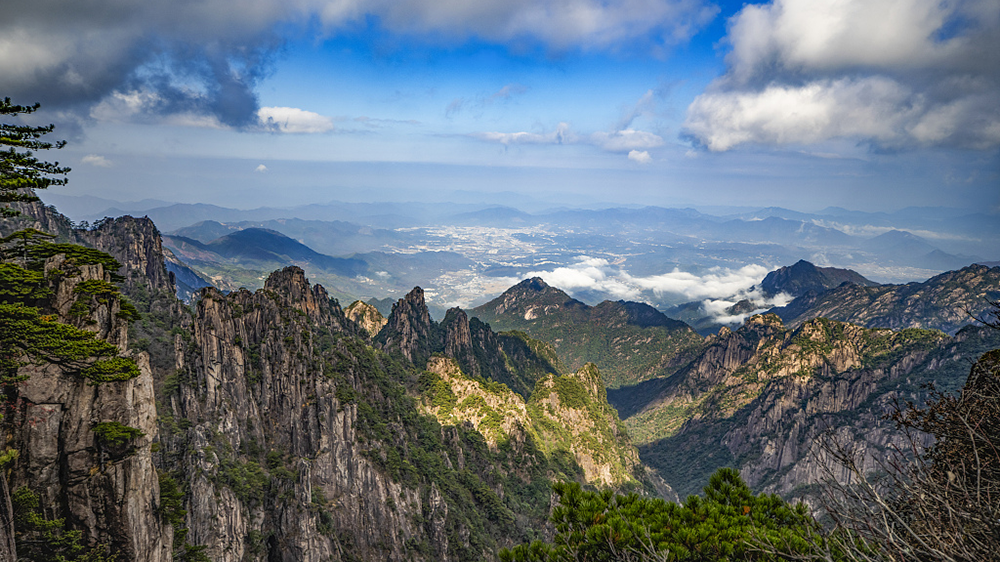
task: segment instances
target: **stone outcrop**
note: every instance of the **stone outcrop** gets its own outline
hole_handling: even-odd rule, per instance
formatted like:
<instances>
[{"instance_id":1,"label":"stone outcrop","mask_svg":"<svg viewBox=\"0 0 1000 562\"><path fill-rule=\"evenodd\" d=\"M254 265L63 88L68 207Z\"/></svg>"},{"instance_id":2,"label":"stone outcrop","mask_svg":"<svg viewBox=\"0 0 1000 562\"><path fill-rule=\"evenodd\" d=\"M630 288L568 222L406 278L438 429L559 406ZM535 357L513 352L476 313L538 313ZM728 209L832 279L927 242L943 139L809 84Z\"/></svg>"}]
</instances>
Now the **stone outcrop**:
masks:
<instances>
[{"instance_id":1,"label":"stone outcrop","mask_svg":"<svg viewBox=\"0 0 1000 562\"><path fill-rule=\"evenodd\" d=\"M128 351L128 324L119 316L121 300L117 295L104 295L98 300L73 292L84 281L110 281L110 275L100 264L75 266L59 254L44 264L53 293L49 312L65 322L90 331L118 347L120 353L133 359L139 368L139 375L129 380L96 384L84 379L73 365L44 364L23 366L18 373L27 379L17 387L16 406L3 420L9 434L9 446L20 452L9 471L8 483L11 491L25 485L38 495L48 518L65 518L69 526L82 531L85 543L106 545L124 561L171 561L172 529L160 520L158 476L152 460L151 444L157 437L157 418L152 371L146 353ZM111 446L100 441L92 429L102 422L116 422L139 430L142 435L123 446ZM90 309L88 314L70 313L77 299L87 299Z\"/></svg>"},{"instance_id":2,"label":"stone outcrop","mask_svg":"<svg viewBox=\"0 0 1000 562\"><path fill-rule=\"evenodd\" d=\"M555 474L556 479L577 479L587 484L620 488L626 485L635 485L646 477L637 452L621 426L616 413L607 403L605 389L595 365L589 364L577 372L561 376L550 373L538 380L531 398L527 400L504 386L467 376L452 357L435 356L428 362L427 371L436 377L421 401L422 410L434 416L444 425L469 424L482 434L491 448L496 449L502 444L520 451L539 450L543 455L526 455L524 461L532 465L548 466L548 459L564 456L571 457L578 468L578 474L562 472ZM550 470L558 470L553 462Z\"/></svg>"},{"instance_id":3,"label":"stone outcrop","mask_svg":"<svg viewBox=\"0 0 1000 562\"><path fill-rule=\"evenodd\" d=\"M737 332L725 330L712 339L704 353L681 372L653 387L635 389L636 394L655 390L655 394L625 420L646 460L683 494L697 491L710 473L719 466L737 466L745 480L756 489L809 499L809 485L820 483L827 476L848 477L828 465L822 439L835 438L866 452L864 462L872 469L892 445L900 445L902 436L884 418L897 399L919 401L926 393L920 383L954 386L964 380L959 363L989 346L988 335L953 339L938 331L911 330L893 332L820 319L809 321L793 330L785 327L775 315L752 316Z\"/></svg>"},{"instance_id":4,"label":"stone outcrop","mask_svg":"<svg viewBox=\"0 0 1000 562\"><path fill-rule=\"evenodd\" d=\"M344 310L346 316L364 329L373 337L386 325L387 319L371 304L361 301L355 301Z\"/></svg>"},{"instance_id":5,"label":"stone outcrop","mask_svg":"<svg viewBox=\"0 0 1000 562\"><path fill-rule=\"evenodd\" d=\"M432 321L424 299L423 289L416 287L394 305L386 324L375 338L382 351L401 354L406 360L416 364L423 364L430 355L431 351L440 348L442 337L437 324Z\"/></svg>"},{"instance_id":6,"label":"stone outcrop","mask_svg":"<svg viewBox=\"0 0 1000 562\"><path fill-rule=\"evenodd\" d=\"M365 374L347 365L316 361L319 347L334 346L346 364L356 359L334 341L335 335L354 338L361 332L319 286L309 286L300 268L290 267L271 275L260 292L239 291L226 296L212 289L204 289L198 308L191 343L181 368L184 381L168 401L172 419L196 420L191 428L165 438L168 449L180 455L181 470L191 487L186 524L190 543L206 546L206 555L218 561L263 560L313 561L342 559L349 554L367 559L405 559L405 541L423 534L413 521L422 503L418 490L404 489L368 459L357 431L357 406L338 398L338 386L328 368L336 369L342 389L353 388Z\"/></svg>"}]
</instances>

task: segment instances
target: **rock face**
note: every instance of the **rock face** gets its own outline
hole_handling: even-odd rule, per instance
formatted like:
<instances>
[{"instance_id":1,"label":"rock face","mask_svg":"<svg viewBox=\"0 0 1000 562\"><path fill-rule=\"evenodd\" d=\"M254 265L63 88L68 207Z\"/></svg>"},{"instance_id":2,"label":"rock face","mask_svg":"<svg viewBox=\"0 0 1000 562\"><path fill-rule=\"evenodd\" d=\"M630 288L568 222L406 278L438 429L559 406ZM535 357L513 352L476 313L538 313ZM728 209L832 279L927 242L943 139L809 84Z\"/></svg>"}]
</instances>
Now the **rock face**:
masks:
<instances>
[{"instance_id":1,"label":"rock face","mask_svg":"<svg viewBox=\"0 0 1000 562\"><path fill-rule=\"evenodd\" d=\"M373 337L386 325L387 320L373 305L360 301L355 301L344 310L346 316L363 328Z\"/></svg>"},{"instance_id":2,"label":"rock face","mask_svg":"<svg viewBox=\"0 0 1000 562\"><path fill-rule=\"evenodd\" d=\"M904 329L913 327L940 330L953 335L964 326L974 322L969 313L980 315L988 309L987 299L1000 299L1000 267L991 268L981 265L972 265L956 271L950 271L934 277L923 283L911 283L904 285L884 285L869 287L858 285L844 285L825 292L809 291L782 308L772 309L790 326L795 327L812 318L824 317L874 328Z\"/></svg>"},{"instance_id":3,"label":"rock face","mask_svg":"<svg viewBox=\"0 0 1000 562\"><path fill-rule=\"evenodd\" d=\"M694 493L709 474L720 466L736 466L754 489L808 498L808 485L819 483L825 475L820 437L833 427L838 438L867 451L869 466L891 445L900 443L900 437L883 418L896 399L920 401L926 393L919 385L932 381L940 388L954 388L964 379L963 362L997 343L995 335L972 329L953 340L941 332L912 329L899 332L866 328L823 319L812 320L791 331L775 315L753 316L737 332L722 331L699 358L673 377L630 389L632 395L614 397L625 403L626 425L639 444L643 460L655 468L680 494Z\"/></svg>"},{"instance_id":4,"label":"rock face","mask_svg":"<svg viewBox=\"0 0 1000 562\"><path fill-rule=\"evenodd\" d=\"M150 219L125 216L104 221L92 230L75 230L78 241L83 244L111 254L123 265L124 275L123 289L126 294L134 294L139 286L154 291L174 291L174 283L165 266L164 259L164 251L159 232Z\"/></svg>"},{"instance_id":5,"label":"rock face","mask_svg":"<svg viewBox=\"0 0 1000 562\"><path fill-rule=\"evenodd\" d=\"M425 303L423 289L418 286L395 304L386 324L376 337L376 341L381 349L388 352L401 354L406 360L416 364L423 364L430 355L431 351L439 348L442 337L437 325L432 320Z\"/></svg>"},{"instance_id":6,"label":"rock face","mask_svg":"<svg viewBox=\"0 0 1000 562\"><path fill-rule=\"evenodd\" d=\"M321 286L309 286L301 269L290 267L269 276L264 289L253 294L243 290L226 296L206 288L198 305L191 343L181 366L178 391L169 398L171 418L195 421L191 427L164 439L171 454L175 454L191 490L186 523L190 543L207 546L205 552L212 560L340 560L349 552L365 559L405 559L405 541L423 533L412 521L422 502L418 490L406 490L370 461L357 431L357 406L344 400L346 389L361 386L355 358L338 338L354 339L363 332L345 316ZM319 349L326 348L341 360L330 362Z\"/></svg>"},{"instance_id":7,"label":"rock face","mask_svg":"<svg viewBox=\"0 0 1000 562\"><path fill-rule=\"evenodd\" d=\"M564 375L547 374L537 382L528 401L504 386L470 378L462 371L454 358L437 356L428 362L428 384L421 404L423 410L436 417L444 425L470 424L484 436L489 446L495 449L501 445L529 451L537 449L543 454L526 456L532 466L546 467L550 458L571 458L575 465L568 471L555 465L551 469L559 470L558 479L579 479L586 483L620 488L626 485L637 485L644 473L637 452L624 431L616 413L607 403L605 390L597 368L591 363L575 373Z\"/></svg>"},{"instance_id":8,"label":"rock face","mask_svg":"<svg viewBox=\"0 0 1000 562\"><path fill-rule=\"evenodd\" d=\"M187 486L185 527L189 544L203 546L211 560L476 560L493 558L498 548L525 538L530 529L542 525L550 504L547 489L549 462L544 450L524 439L521 446L500 447L488 429L457 423L439 425L417 411L410 395L420 393L426 373L417 378L410 369L439 369L443 357L432 357L429 363L409 363L448 349L460 355L474 340L465 313L453 312L448 330L431 321L419 288L398 303L376 340L386 353L373 349L369 332L347 317L321 286L310 286L300 268L290 267L273 274L256 294L243 290L224 295L213 289L202 290L188 343L179 335L176 375L165 382L161 461ZM525 411L524 399L505 389L505 400ZM456 374L469 385L481 385ZM483 416L461 421L482 422Z\"/></svg>"},{"instance_id":9,"label":"rock face","mask_svg":"<svg viewBox=\"0 0 1000 562\"><path fill-rule=\"evenodd\" d=\"M172 529L160 519L158 477L152 461L151 445L158 433L153 378L147 354L128 352L128 325L119 315L121 300L117 295L106 295L101 299L91 299L89 312L81 315L72 305L84 297L73 290L85 281L110 281L110 275L100 264L75 266L59 254L44 264L54 291L49 311L62 321L90 331L119 348L119 352L134 359L139 368L139 376L130 380L92 384L73 370L54 364L24 366L18 373L28 378L17 387L16 408L4 418L10 445L20 453L10 470L8 481L11 490L27 485L40 497L41 505L49 518L65 518L69 526L82 531L86 543L108 545L123 561L171 561ZM109 446L98 439L93 430L96 424L112 421L138 429L143 435L124 446Z\"/></svg>"}]
</instances>

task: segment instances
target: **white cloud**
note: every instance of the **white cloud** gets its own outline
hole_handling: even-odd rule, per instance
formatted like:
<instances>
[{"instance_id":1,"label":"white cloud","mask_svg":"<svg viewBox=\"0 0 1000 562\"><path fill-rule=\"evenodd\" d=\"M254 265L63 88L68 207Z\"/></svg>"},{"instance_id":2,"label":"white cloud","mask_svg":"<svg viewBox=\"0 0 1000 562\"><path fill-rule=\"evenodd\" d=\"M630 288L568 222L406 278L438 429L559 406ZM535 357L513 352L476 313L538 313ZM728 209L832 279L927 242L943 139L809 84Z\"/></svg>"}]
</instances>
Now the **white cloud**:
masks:
<instances>
[{"instance_id":1,"label":"white cloud","mask_svg":"<svg viewBox=\"0 0 1000 562\"><path fill-rule=\"evenodd\" d=\"M81 160L82 163L91 165L97 167L109 168L113 166L112 162L103 156L94 154L90 154L83 157Z\"/></svg>"},{"instance_id":2,"label":"white cloud","mask_svg":"<svg viewBox=\"0 0 1000 562\"><path fill-rule=\"evenodd\" d=\"M1000 146L1000 71L995 54L1000 48L1000 12L994 0L943 2L936 0L773 0L770 4L748 5L731 19L728 40L733 47L727 58L728 71L689 106L684 132L711 150L727 150L743 143L778 144L810 144L837 138L853 139L891 148L940 145L988 150Z\"/></svg>"},{"instance_id":3,"label":"white cloud","mask_svg":"<svg viewBox=\"0 0 1000 562\"><path fill-rule=\"evenodd\" d=\"M627 152L632 150L653 148L661 146L665 143L662 138L655 134L644 131L629 129L612 132L596 132L591 135L590 139L591 143L605 150L616 152Z\"/></svg>"},{"instance_id":4,"label":"white cloud","mask_svg":"<svg viewBox=\"0 0 1000 562\"><path fill-rule=\"evenodd\" d=\"M320 23L322 35L373 21L390 32L447 44L461 44L473 37L498 44L536 45L555 51L570 49L619 51L637 49L658 52L686 40L714 18L719 9L707 0L258 0L240 3L237 10L231 0L186 1L180 9L175 3L144 0L95 0L87 2L20 2L0 19L0 73L6 94L18 99L38 100L51 109L85 111L116 95L144 89L159 95L161 104L142 106L163 114L188 113L213 116L227 127L255 129L259 108L255 88L268 71L270 61L283 43L282 29L296 36Z\"/></svg>"},{"instance_id":5,"label":"white cloud","mask_svg":"<svg viewBox=\"0 0 1000 562\"><path fill-rule=\"evenodd\" d=\"M671 44L686 40L718 13L718 7L699 0L492 0L468 1L412 0L339 0L326 4L321 14L323 22L334 27L372 15L378 16L386 27L398 32L417 34L441 34L461 39L476 36L490 41L535 40L559 49L568 47L595 48L616 48L628 43Z\"/></svg>"},{"instance_id":6,"label":"white cloud","mask_svg":"<svg viewBox=\"0 0 1000 562\"><path fill-rule=\"evenodd\" d=\"M653 161L648 151L631 150L628 154L628 159L636 162L640 164L647 164Z\"/></svg>"},{"instance_id":7,"label":"white cloud","mask_svg":"<svg viewBox=\"0 0 1000 562\"><path fill-rule=\"evenodd\" d=\"M259 164L254 170L255 173L264 173L268 172L268 168L263 164Z\"/></svg>"},{"instance_id":8,"label":"white cloud","mask_svg":"<svg viewBox=\"0 0 1000 562\"><path fill-rule=\"evenodd\" d=\"M747 290L765 277L769 270L761 265L751 264L737 270L715 267L700 275L675 269L671 272L648 277L630 277L632 283L644 289L650 290L659 295L670 293L683 296L689 300L697 300L707 298L721 298L731 296Z\"/></svg>"},{"instance_id":9,"label":"white cloud","mask_svg":"<svg viewBox=\"0 0 1000 562\"><path fill-rule=\"evenodd\" d=\"M474 133L469 135L480 140L499 143L504 145L521 144L588 144L610 152L632 152L662 146L665 142L660 136L644 131L629 129L612 132L596 132L586 136L581 136L573 132L568 123L560 123L555 130L545 133L519 132L510 133L496 132L486 132Z\"/></svg>"},{"instance_id":10,"label":"white cloud","mask_svg":"<svg viewBox=\"0 0 1000 562\"><path fill-rule=\"evenodd\" d=\"M567 291L570 295L584 295L590 298L601 298L646 301L661 300L665 298L674 301L701 301L701 311L721 323L739 323L752 314L789 303L793 299L784 293L768 298L754 288L769 271L765 266L752 264L736 269L716 267L700 273L687 272L676 269L667 273L644 277L637 277L612 264L607 259L579 256L575 263L548 271L536 271L528 273L528 277L540 277L551 286ZM726 310L743 300L751 302L754 310L748 313L732 315Z\"/></svg>"},{"instance_id":11,"label":"white cloud","mask_svg":"<svg viewBox=\"0 0 1000 562\"><path fill-rule=\"evenodd\" d=\"M561 144L575 142L577 137L571 133L567 123L560 123L553 132L545 133L515 132L516 133L488 132L474 133L471 136L478 139L490 142L497 142L504 145L519 144Z\"/></svg>"},{"instance_id":12,"label":"white cloud","mask_svg":"<svg viewBox=\"0 0 1000 562\"><path fill-rule=\"evenodd\" d=\"M538 271L528 273L527 277L540 277L550 285L572 293L582 291L600 292L617 299L635 299L641 297L638 288L628 282L628 276L618 269L611 266L607 259L580 256L574 265L563 267L559 267L551 271Z\"/></svg>"},{"instance_id":13,"label":"white cloud","mask_svg":"<svg viewBox=\"0 0 1000 562\"><path fill-rule=\"evenodd\" d=\"M312 112L296 108L286 107L261 107L258 112L258 118L265 129L276 132L298 134L323 133L334 131L334 124L331 118Z\"/></svg>"}]
</instances>

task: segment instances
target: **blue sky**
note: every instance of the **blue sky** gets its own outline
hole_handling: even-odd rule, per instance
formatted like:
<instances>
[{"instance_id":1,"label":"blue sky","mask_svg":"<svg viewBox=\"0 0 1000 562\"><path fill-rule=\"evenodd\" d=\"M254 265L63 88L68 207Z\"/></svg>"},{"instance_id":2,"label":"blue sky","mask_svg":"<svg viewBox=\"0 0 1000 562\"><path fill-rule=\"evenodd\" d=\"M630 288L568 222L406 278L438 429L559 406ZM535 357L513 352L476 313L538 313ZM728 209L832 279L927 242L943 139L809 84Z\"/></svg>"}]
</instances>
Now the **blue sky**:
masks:
<instances>
[{"instance_id":1,"label":"blue sky","mask_svg":"<svg viewBox=\"0 0 1000 562\"><path fill-rule=\"evenodd\" d=\"M1000 198L1000 5L994 0L776 0L752 4L698 0L280 0L153 2L147 0L15 1L0 26L0 93L20 103L42 102L41 122L54 122L70 143L57 158L75 169L62 193L132 200L150 198L241 207L381 199L450 200L456 191L482 193L482 201L507 204L777 205L807 211L835 205L862 210L889 210L913 205L964 207L997 212Z\"/></svg>"}]
</instances>

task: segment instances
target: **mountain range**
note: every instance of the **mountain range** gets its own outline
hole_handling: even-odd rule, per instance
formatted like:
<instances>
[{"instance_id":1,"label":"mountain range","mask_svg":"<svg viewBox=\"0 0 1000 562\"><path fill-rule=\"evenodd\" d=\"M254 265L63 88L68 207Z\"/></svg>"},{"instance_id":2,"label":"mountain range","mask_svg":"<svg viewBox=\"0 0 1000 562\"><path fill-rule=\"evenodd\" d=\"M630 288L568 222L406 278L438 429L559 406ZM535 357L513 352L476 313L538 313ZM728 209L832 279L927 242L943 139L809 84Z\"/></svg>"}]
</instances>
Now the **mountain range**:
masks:
<instances>
[{"instance_id":1,"label":"mountain range","mask_svg":"<svg viewBox=\"0 0 1000 562\"><path fill-rule=\"evenodd\" d=\"M421 260L455 260L447 268L484 266L461 254L371 252L338 258L319 253L289 236L256 226L223 231L213 224L217 238L164 237L150 219L122 217L79 228L43 205L20 205L24 216L0 222L2 234L29 227L47 230L59 237L42 261L6 260L3 283L34 283L30 292L3 291L3 300L31 294L39 322L82 330L121 353L109 363L36 361L14 366L21 381L8 390L12 407L2 421L10 450L0 489L0 502L67 531L123 561L216 560L228 562L284 560L495 560L497 549L545 537L554 481L672 499L697 491L719 467L736 467L752 487L815 503L826 468L818 448L829 437L865 450L868 469L903 437L885 417L898 402L926 400L929 382L946 392L960 388L977 356L1000 345L998 331L974 325L964 309L981 316L1000 291L1000 268L974 265L907 285L876 285L859 273L794 261L761 279L758 290L795 298L769 314L748 314L741 326L704 336L648 304L620 299L588 304L534 276L513 284L497 297L468 311L455 307L432 317L425 289L409 287L401 298L341 307L339 299L382 271L400 280L399 264L422 276ZM694 210L623 209L612 211L559 211L577 228L609 232L638 217L656 224L709 221ZM794 217L712 218L724 230L785 236ZM34 544L22 518L0 528L0 544ZM839 236L817 225L796 234L802 242ZM306 278L311 269L347 286L326 288ZM177 298L179 280L197 295L190 307ZM259 280L252 288L219 287L240 277ZM548 235L537 230L502 239L522 242ZM495 220L528 219L497 210ZM583 246L601 239L599 235L572 239ZM102 378L124 363L135 369Z\"/></svg>"}]
</instances>

